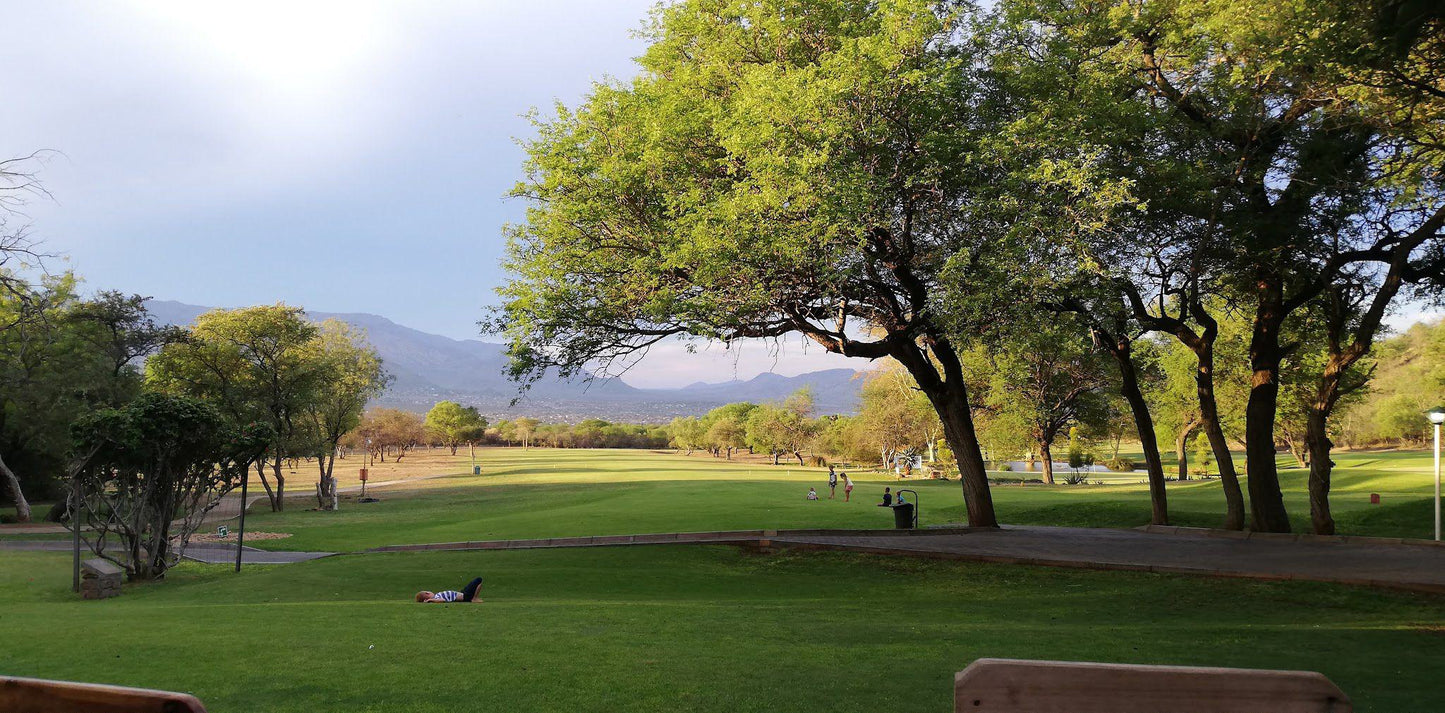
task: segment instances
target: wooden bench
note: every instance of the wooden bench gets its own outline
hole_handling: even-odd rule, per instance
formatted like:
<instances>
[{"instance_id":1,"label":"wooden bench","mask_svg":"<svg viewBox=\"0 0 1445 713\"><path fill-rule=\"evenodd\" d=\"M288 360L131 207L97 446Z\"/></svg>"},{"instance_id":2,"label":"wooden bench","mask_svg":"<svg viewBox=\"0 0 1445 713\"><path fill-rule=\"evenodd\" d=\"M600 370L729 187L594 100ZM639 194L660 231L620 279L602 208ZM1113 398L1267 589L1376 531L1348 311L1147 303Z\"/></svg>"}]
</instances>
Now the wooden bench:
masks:
<instances>
[{"instance_id":1,"label":"wooden bench","mask_svg":"<svg viewBox=\"0 0 1445 713\"><path fill-rule=\"evenodd\" d=\"M120 595L124 570L113 563L103 559L95 558L86 560L82 564L81 594L84 599L103 599Z\"/></svg>"},{"instance_id":2,"label":"wooden bench","mask_svg":"<svg viewBox=\"0 0 1445 713\"><path fill-rule=\"evenodd\" d=\"M955 676L955 713L1252 713L1259 710L1274 713L1349 713L1354 709L1348 697L1326 677L1316 672L996 659L977 660Z\"/></svg>"},{"instance_id":3,"label":"wooden bench","mask_svg":"<svg viewBox=\"0 0 1445 713\"><path fill-rule=\"evenodd\" d=\"M0 710L9 713L205 713L205 706L192 695L163 691L115 686L0 676Z\"/></svg>"}]
</instances>

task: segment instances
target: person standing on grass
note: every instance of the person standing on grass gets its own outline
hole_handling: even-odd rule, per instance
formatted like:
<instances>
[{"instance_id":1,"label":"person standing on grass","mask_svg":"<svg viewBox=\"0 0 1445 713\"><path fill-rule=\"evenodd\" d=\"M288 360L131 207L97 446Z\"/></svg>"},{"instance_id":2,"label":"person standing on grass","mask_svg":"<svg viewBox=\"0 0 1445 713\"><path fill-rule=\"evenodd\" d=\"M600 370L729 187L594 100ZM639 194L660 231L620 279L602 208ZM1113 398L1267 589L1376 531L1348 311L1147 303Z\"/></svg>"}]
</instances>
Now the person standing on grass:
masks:
<instances>
[{"instance_id":1,"label":"person standing on grass","mask_svg":"<svg viewBox=\"0 0 1445 713\"><path fill-rule=\"evenodd\" d=\"M849 502L854 485L851 480L844 471L841 475L844 484L845 498L845 502Z\"/></svg>"},{"instance_id":2,"label":"person standing on grass","mask_svg":"<svg viewBox=\"0 0 1445 713\"><path fill-rule=\"evenodd\" d=\"M838 480L838 475L833 466L829 465L828 483L830 490L830 494L829 499L834 499Z\"/></svg>"}]
</instances>

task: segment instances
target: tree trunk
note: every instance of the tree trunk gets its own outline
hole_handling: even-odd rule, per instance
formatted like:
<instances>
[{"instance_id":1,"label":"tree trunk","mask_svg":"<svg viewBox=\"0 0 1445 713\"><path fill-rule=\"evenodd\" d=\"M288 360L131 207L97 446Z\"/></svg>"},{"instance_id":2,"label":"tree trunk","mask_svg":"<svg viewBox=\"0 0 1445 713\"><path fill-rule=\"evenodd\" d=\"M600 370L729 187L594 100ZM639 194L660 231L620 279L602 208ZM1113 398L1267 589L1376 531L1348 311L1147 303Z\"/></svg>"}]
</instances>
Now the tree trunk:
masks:
<instances>
[{"instance_id":1,"label":"tree trunk","mask_svg":"<svg viewBox=\"0 0 1445 713\"><path fill-rule=\"evenodd\" d=\"M1262 298L1255 319L1250 346L1250 355L1252 372L1251 387L1246 409L1246 463L1253 529L1257 531L1286 533L1292 530L1284 504L1278 478L1274 432L1279 389L1278 374L1283 355L1279 331L1283 319L1282 306Z\"/></svg>"},{"instance_id":2,"label":"tree trunk","mask_svg":"<svg viewBox=\"0 0 1445 713\"><path fill-rule=\"evenodd\" d=\"M266 476L265 470L267 459L263 456L257 460L256 465L257 471L270 505L274 513L277 509L276 496Z\"/></svg>"},{"instance_id":3,"label":"tree trunk","mask_svg":"<svg viewBox=\"0 0 1445 713\"><path fill-rule=\"evenodd\" d=\"M18 521L23 523L32 521L31 508L24 494L17 475L6 464L0 456L0 477L3 477L4 483L14 499Z\"/></svg>"},{"instance_id":4,"label":"tree trunk","mask_svg":"<svg viewBox=\"0 0 1445 713\"><path fill-rule=\"evenodd\" d=\"M966 504L969 525L973 527L997 527L998 523L993 505L985 468L968 405L966 393L960 383L953 408L940 411L945 440L954 453L961 477L961 484Z\"/></svg>"},{"instance_id":5,"label":"tree trunk","mask_svg":"<svg viewBox=\"0 0 1445 713\"><path fill-rule=\"evenodd\" d=\"M969 527L997 527L998 523L992 500L984 462L971 414L966 387L963 382L961 365L950 343L941 337L934 337L932 356L943 369L943 379L932 360L913 342L900 343L891 353L912 375L940 418L946 443L954 453L959 470Z\"/></svg>"},{"instance_id":6,"label":"tree trunk","mask_svg":"<svg viewBox=\"0 0 1445 713\"><path fill-rule=\"evenodd\" d=\"M460 444L450 444L450 453L453 457L457 454L458 446Z\"/></svg>"},{"instance_id":7,"label":"tree trunk","mask_svg":"<svg viewBox=\"0 0 1445 713\"><path fill-rule=\"evenodd\" d=\"M1197 395L1200 408L1202 426L1208 439L1221 480L1226 501L1226 513L1225 530L1243 530L1245 522L1245 508L1242 490L1233 462L1231 453L1220 423L1214 389L1213 368L1213 335L1206 338L1203 350L1196 350L1198 365L1196 376Z\"/></svg>"},{"instance_id":8,"label":"tree trunk","mask_svg":"<svg viewBox=\"0 0 1445 713\"><path fill-rule=\"evenodd\" d=\"M1333 463L1330 454L1333 444L1327 433L1327 412L1311 407L1307 423L1306 446L1310 455L1308 486L1312 523L1315 534L1326 535L1335 535L1335 523L1332 516L1329 501L1329 495Z\"/></svg>"},{"instance_id":9,"label":"tree trunk","mask_svg":"<svg viewBox=\"0 0 1445 713\"><path fill-rule=\"evenodd\" d=\"M320 475L317 487L318 509L332 511L337 509L338 503L336 481L333 475L335 457L334 452L330 459L323 455L317 455L317 461Z\"/></svg>"},{"instance_id":10,"label":"tree trunk","mask_svg":"<svg viewBox=\"0 0 1445 713\"><path fill-rule=\"evenodd\" d=\"M802 455L800 451L793 451L793 455L797 458L801 467L806 465L804 461L804 457Z\"/></svg>"},{"instance_id":11,"label":"tree trunk","mask_svg":"<svg viewBox=\"0 0 1445 713\"><path fill-rule=\"evenodd\" d=\"M1282 437L1288 450L1295 461L1296 467L1301 468L1308 468L1310 464L1310 453L1308 449L1308 432L1306 435L1306 439L1303 443L1286 431Z\"/></svg>"},{"instance_id":12,"label":"tree trunk","mask_svg":"<svg viewBox=\"0 0 1445 713\"><path fill-rule=\"evenodd\" d=\"M1178 463L1178 479L1182 481L1188 480L1188 458L1187 443L1188 439L1195 429L1199 427L1201 421L1193 420L1186 424L1179 432L1176 439L1176 452Z\"/></svg>"},{"instance_id":13,"label":"tree trunk","mask_svg":"<svg viewBox=\"0 0 1445 713\"><path fill-rule=\"evenodd\" d=\"M1039 441L1040 451L1042 456L1043 470L1043 480L1045 484L1050 485L1055 484L1053 473L1053 462L1050 443L1046 441Z\"/></svg>"},{"instance_id":14,"label":"tree trunk","mask_svg":"<svg viewBox=\"0 0 1445 713\"><path fill-rule=\"evenodd\" d=\"M278 457L273 465L273 473L276 480L276 491L274 505L274 511L279 512L284 510L284 497L285 477L283 473L283 465L282 458Z\"/></svg>"},{"instance_id":15,"label":"tree trunk","mask_svg":"<svg viewBox=\"0 0 1445 713\"><path fill-rule=\"evenodd\" d=\"M1115 356L1121 375L1121 393L1130 407L1136 426L1147 469L1151 504L1151 524L1168 525L1167 497L1161 457L1150 411L1138 383L1137 372L1131 353L1131 343L1121 338L1110 351ZM1118 441L1115 446L1115 457L1117 457Z\"/></svg>"}]
</instances>

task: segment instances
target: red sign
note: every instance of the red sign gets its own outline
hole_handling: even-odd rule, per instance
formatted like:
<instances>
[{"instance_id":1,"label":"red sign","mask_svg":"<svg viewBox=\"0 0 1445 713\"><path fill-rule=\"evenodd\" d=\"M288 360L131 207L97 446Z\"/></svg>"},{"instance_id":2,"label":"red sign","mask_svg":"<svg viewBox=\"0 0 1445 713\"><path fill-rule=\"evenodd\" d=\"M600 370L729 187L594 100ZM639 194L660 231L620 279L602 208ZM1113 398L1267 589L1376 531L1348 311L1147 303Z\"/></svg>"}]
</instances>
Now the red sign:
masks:
<instances>
[{"instance_id":1,"label":"red sign","mask_svg":"<svg viewBox=\"0 0 1445 713\"><path fill-rule=\"evenodd\" d=\"M368 468L360 468L360 479L363 483L368 480Z\"/></svg>"},{"instance_id":2,"label":"red sign","mask_svg":"<svg viewBox=\"0 0 1445 713\"><path fill-rule=\"evenodd\" d=\"M1381 500L1381 496L1377 493L1371 493L1370 498L1370 504L1380 504Z\"/></svg>"}]
</instances>

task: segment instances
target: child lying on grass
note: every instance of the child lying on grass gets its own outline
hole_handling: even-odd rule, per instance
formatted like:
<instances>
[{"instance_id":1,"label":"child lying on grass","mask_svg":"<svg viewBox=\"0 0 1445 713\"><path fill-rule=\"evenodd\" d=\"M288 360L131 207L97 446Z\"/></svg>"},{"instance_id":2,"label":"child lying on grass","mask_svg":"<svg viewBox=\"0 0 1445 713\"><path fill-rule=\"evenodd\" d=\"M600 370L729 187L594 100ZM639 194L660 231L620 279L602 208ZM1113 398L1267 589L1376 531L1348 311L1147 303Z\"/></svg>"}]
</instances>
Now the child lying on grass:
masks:
<instances>
[{"instance_id":1,"label":"child lying on grass","mask_svg":"<svg viewBox=\"0 0 1445 713\"><path fill-rule=\"evenodd\" d=\"M416 594L415 601L421 603L479 602L483 600L474 598L482 582L482 577L477 577L467 584L461 592L449 590L437 592L421 590Z\"/></svg>"}]
</instances>

